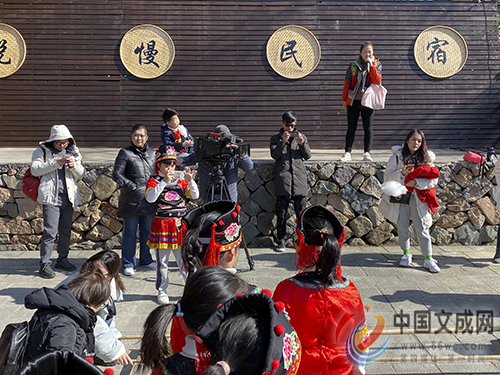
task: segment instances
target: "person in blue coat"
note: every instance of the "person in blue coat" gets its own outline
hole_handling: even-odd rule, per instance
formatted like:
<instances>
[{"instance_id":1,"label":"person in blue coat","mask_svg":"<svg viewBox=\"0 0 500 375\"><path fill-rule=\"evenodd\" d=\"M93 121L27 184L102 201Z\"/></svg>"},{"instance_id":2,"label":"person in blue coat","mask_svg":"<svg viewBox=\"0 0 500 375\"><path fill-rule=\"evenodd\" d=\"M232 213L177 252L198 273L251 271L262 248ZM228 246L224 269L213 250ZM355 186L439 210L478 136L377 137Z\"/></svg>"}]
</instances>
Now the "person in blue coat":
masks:
<instances>
[{"instance_id":1,"label":"person in blue coat","mask_svg":"<svg viewBox=\"0 0 500 375\"><path fill-rule=\"evenodd\" d=\"M185 126L180 123L178 112L175 110L170 108L166 108L163 113L162 118L163 116L164 123L161 128L161 135L162 143L166 146L170 146L174 148L178 154L192 154L194 151L194 140Z\"/></svg>"}]
</instances>

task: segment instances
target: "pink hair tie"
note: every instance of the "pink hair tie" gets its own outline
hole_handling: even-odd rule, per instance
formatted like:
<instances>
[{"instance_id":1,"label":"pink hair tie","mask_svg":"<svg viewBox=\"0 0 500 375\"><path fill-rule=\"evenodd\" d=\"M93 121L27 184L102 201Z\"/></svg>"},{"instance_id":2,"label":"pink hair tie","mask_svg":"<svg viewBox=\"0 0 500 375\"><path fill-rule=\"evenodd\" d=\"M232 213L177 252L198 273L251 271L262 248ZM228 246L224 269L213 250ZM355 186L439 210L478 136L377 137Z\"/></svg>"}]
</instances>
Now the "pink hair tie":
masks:
<instances>
[{"instance_id":1,"label":"pink hair tie","mask_svg":"<svg viewBox=\"0 0 500 375\"><path fill-rule=\"evenodd\" d=\"M223 368L225 375L229 375L231 371L230 367L228 363L224 361L219 361L215 364Z\"/></svg>"}]
</instances>

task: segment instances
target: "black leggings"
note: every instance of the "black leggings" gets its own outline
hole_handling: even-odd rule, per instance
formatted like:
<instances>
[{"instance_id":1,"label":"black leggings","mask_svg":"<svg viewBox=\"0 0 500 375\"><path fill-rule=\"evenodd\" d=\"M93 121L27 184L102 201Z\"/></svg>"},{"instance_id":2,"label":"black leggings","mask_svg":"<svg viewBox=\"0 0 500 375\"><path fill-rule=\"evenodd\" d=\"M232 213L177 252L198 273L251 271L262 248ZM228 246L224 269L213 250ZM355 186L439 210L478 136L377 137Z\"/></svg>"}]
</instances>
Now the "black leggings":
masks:
<instances>
[{"instance_id":1,"label":"black leggings","mask_svg":"<svg viewBox=\"0 0 500 375\"><path fill-rule=\"evenodd\" d=\"M364 152L370 152L373 138L373 132L372 128L374 113L373 109L361 106L361 100L355 100L352 102L352 106L347 106L347 113L348 127L346 137L345 152L351 152L354 141L358 121L360 113L362 118L364 133Z\"/></svg>"}]
</instances>

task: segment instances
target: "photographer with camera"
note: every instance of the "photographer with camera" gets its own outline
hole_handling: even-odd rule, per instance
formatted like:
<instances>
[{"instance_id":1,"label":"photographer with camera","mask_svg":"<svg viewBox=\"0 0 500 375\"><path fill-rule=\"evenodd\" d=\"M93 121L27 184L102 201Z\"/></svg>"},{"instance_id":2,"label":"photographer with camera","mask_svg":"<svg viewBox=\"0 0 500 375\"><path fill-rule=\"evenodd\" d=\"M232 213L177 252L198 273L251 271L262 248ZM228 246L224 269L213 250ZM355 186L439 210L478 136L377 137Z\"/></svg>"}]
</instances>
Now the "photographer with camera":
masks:
<instances>
[{"instance_id":1,"label":"photographer with camera","mask_svg":"<svg viewBox=\"0 0 500 375\"><path fill-rule=\"evenodd\" d=\"M226 125L218 125L213 132L208 134L205 138L198 138L195 144L195 154L189 155L183 159L179 158L183 164L187 164L198 163L199 185L200 197L205 203L216 200L230 200L236 203L238 198L237 187L238 167L247 172L253 170L253 163L249 156L249 145L237 145L243 141L242 139L232 134ZM227 186L229 198L223 188L223 182L219 181L214 181L214 171L219 170L225 179ZM212 194L208 194L208 189L212 184L214 188Z\"/></svg>"},{"instance_id":2,"label":"photographer with camera","mask_svg":"<svg viewBox=\"0 0 500 375\"><path fill-rule=\"evenodd\" d=\"M277 223L277 231L278 245L275 251L280 252L285 251L286 221L290 198L294 200L294 209L297 217L306 207L306 201L308 186L306 169L303 161L311 158L312 154L306 136L299 132L295 129L297 121L295 113L289 111L282 114L282 127L279 133L271 137L270 144L271 157L275 160L275 188Z\"/></svg>"}]
</instances>

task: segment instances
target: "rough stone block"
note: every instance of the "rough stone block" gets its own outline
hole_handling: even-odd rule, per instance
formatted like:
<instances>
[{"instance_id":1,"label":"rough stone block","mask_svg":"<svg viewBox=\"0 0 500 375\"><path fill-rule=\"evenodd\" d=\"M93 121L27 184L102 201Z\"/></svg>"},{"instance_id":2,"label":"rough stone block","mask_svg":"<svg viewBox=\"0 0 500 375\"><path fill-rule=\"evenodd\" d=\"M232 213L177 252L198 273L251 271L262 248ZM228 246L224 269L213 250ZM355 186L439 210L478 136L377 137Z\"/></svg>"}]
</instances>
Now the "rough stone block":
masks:
<instances>
[{"instance_id":1,"label":"rough stone block","mask_svg":"<svg viewBox=\"0 0 500 375\"><path fill-rule=\"evenodd\" d=\"M448 245L453 237L453 233L443 228L436 226L435 226L431 229L430 234L432 241L432 243L438 246Z\"/></svg>"},{"instance_id":2,"label":"rough stone block","mask_svg":"<svg viewBox=\"0 0 500 375\"><path fill-rule=\"evenodd\" d=\"M79 217L72 223L72 228L76 230L76 231L83 232L90 230L91 226L90 225L90 216L85 216L83 215Z\"/></svg>"},{"instance_id":3,"label":"rough stone block","mask_svg":"<svg viewBox=\"0 0 500 375\"><path fill-rule=\"evenodd\" d=\"M359 173L357 173L352 179L350 182L350 184L355 190L359 190L361 186L365 180L365 176L363 174Z\"/></svg>"},{"instance_id":4,"label":"rough stone block","mask_svg":"<svg viewBox=\"0 0 500 375\"><path fill-rule=\"evenodd\" d=\"M380 245L389 239L393 236L391 232L394 228L392 225L387 222L385 222L379 226L371 231L366 235L366 238L367 242L373 245L379 246Z\"/></svg>"},{"instance_id":5,"label":"rough stone block","mask_svg":"<svg viewBox=\"0 0 500 375\"><path fill-rule=\"evenodd\" d=\"M242 227L242 232L244 237L247 244L251 243L251 242L256 236L260 234L259 230L258 229L253 223L249 222Z\"/></svg>"},{"instance_id":6,"label":"rough stone block","mask_svg":"<svg viewBox=\"0 0 500 375\"><path fill-rule=\"evenodd\" d=\"M496 209L491 200L488 196L479 199L475 201L476 206L480 209L482 213L485 217L486 221L489 225L497 225L499 222L500 215L498 211Z\"/></svg>"},{"instance_id":7,"label":"rough stone block","mask_svg":"<svg viewBox=\"0 0 500 375\"><path fill-rule=\"evenodd\" d=\"M87 186L82 180L81 180L77 182L77 186L79 187L79 191L81 199L81 203L79 204L85 204L91 202L94 196L92 189Z\"/></svg>"},{"instance_id":8,"label":"rough stone block","mask_svg":"<svg viewBox=\"0 0 500 375\"><path fill-rule=\"evenodd\" d=\"M258 214L257 219L257 228L259 229L260 233L265 234L263 235L268 236L272 235L273 231L275 230L276 226L277 219L275 214L273 213L266 212L262 212Z\"/></svg>"},{"instance_id":9,"label":"rough stone block","mask_svg":"<svg viewBox=\"0 0 500 375\"><path fill-rule=\"evenodd\" d=\"M335 170L335 165L334 163L330 163L321 167L316 173L319 179L324 180L328 180L333 174Z\"/></svg>"},{"instance_id":10,"label":"rough stone block","mask_svg":"<svg viewBox=\"0 0 500 375\"><path fill-rule=\"evenodd\" d=\"M254 191L258 188L264 184L264 182L259 175L255 169L251 170L252 171L247 172L244 178L244 181L247 187L250 191Z\"/></svg>"},{"instance_id":11,"label":"rough stone block","mask_svg":"<svg viewBox=\"0 0 500 375\"><path fill-rule=\"evenodd\" d=\"M112 237L114 234L111 230L99 224L95 226L86 234L86 239L96 242L99 241L105 241Z\"/></svg>"},{"instance_id":12,"label":"rough stone block","mask_svg":"<svg viewBox=\"0 0 500 375\"><path fill-rule=\"evenodd\" d=\"M36 218L43 217L42 205L28 198L20 198L16 199L17 207L19 212L19 216L24 219L30 220Z\"/></svg>"},{"instance_id":13,"label":"rough stone block","mask_svg":"<svg viewBox=\"0 0 500 375\"><path fill-rule=\"evenodd\" d=\"M458 197L458 198L451 202L446 205L446 208L451 211L456 212L465 212L469 210L470 208L470 204L462 197Z\"/></svg>"},{"instance_id":14,"label":"rough stone block","mask_svg":"<svg viewBox=\"0 0 500 375\"><path fill-rule=\"evenodd\" d=\"M478 207L474 206L468 211L469 219L469 220L477 230L480 230L483 226L485 222L485 217L481 212L481 211Z\"/></svg>"},{"instance_id":15,"label":"rough stone block","mask_svg":"<svg viewBox=\"0 0 500 375\"><path fill-rule=\"evenodd\" d=\"M456 228L460 226L466 221L468 220L468 214L465 212L456 212L446 211L440 216L436 223L436 225L442 228Z\"/></svg>"},{"instance_id":16,"label":"rough stone block","mask_svg":"<svg viewBox=\"0 0 500 375\"><path fill-rule=\"evenodd\" d=\"M343 165L338 168L332 176L333 181L337 183L341 188L347 185L351 180L357 172L352 168L348 166Z\"/></svg>"},{"instance_id":17,"label":"rough stone block","mask_svg":"<svg viewBox=\"0 0 500 375\"><path fill-rule=\"evenodd\" d=\"M314 186L311 190L312 194L320 194L327 195L333 193L338 193L339 189L339 187L334 183L330 181L327 181L319 180Z\"/></svg>"},{"instance_id":18,"label":"rough stone block","mask_svg":"<svg viewBox=\"0 0 500 375\"><path fill-rule=\"evenodd\" d=\"M338 195L342 198L351 203L359 199L360 193L353 188L353 187L349 185L345 185L339 192Z\"/></svg>"},{"instance_id":19,"label":"rough stone block","mask_svg":"<svg viewBox=\"0 0 500 375\"><path fill-rule=\"evenodd\" d=\"M479 233L470 222L466 222L466 223L456 229L453 236L454 239L465 245L481 245L480 239L480 235Z\"/></svg>"},{"instance_id":20,"label":"rough stone block","mask_svg":"<svg viewBox=\"0 0 500 375\"><path fill-rule=\"evenodd\" d=\"M268 164L261 163L257 164L253 164L255 165L255 169L260 177L264 182L267 182L274 179L275 176L274 171L274 164Z\"/></svg>"},{"instance_id":21,"label":"rough stone block","mask_svg":"<svg viewBox=\"0 0 500 375\"><path fill-rule=\"evenodd\" d=\"M120 234L115 235L105 242L104 248L107 250L119 249L121 248L122 240L122 233L118 233Z\"/></svg>"},{"instance_id":22,"label":"rough stone block","mask_svg":"<svg viewBox=\"0 0 500 375\"><path fill-rule=\"evenodd\" d=\"M116 182L109 177L101 174L96 179L92 185L91 188L95 195L97 199L101 200L106 200L110 198L117 188Z\"/></svg>"},{"instance_id":23,"label":"rough stone block","mask_svg":"<svg viewBox=\"0 0 500 375\"><path fill-rule=\"evenodd\" d=\"M380 212L378 206L371 206L365 213L366 216L370 219L372 223L374 228L378 227L378 226L384 222L385 222L385 218Z\"/></svg>"},{"instance_id":24,"label":"rough stone block","mask_svg":"<svg viewBox=\"0 0 500 375\"><path fill-rule=\"evenodd\" d=\"M249 247L256 248L273 248L275 245L273 238L274 237L268 236L256 236L248 245ZM238 256L245 256L244 252L243 254L244 249L240 246L240 255Z\"/></svg>"},{"instance_id":25,"label":"rough stone block","mask_svg":"<svg viewBox=\"0 0 500 375\"><path fill-rule=\"evenodd\" d=\"M499 240L497 239L498 229L498 225L486 225L481 228L479 232L480 234L480 242L483 243L490 243L496 240Z\"/></svg>"},{"instance_id":26,"label":"rough stone block","mask_svg":"<svg viewBox=\"0 0 500 375\"><path fill-rule=\"evenodd\" d=\"M466 168L462 168L458 174L457 174L453 180L455 182L463 188L466 188L471 181L473 177L472 172Z\"/></svg>"},{"instance_id":27,"label":"rough stone block","mask_svg":"<svg viewBox=\"0 0 500 375\"><path fill-rule=\"evenodd\" d=\"M490 191L493 186L491 182L485 178L479 177L472 180L468 187L462 193L464 198L469 202L473 202L477 200L482 197Z\"/></svg>"},{"instance_id":28,"label":"rough stone block","mask_svg":"<svg viewBox=\"0 0 500 375\"><path fill-rule=\"evenodd\" d=\"M123 225L122 224L119 220L115 219L108 215L104 214L104 215L99 221L100 223L110 230L115 233L119 233L122 229Z\"/></svg>"},{"instance_id":29,"label":"rough stone block","mask_svg":"<svg viewBox=\"0 0 500 375\"><path fill-rule=\"evenodd\" d=\"M339 196L340 195L334 194L330 194L328 197L328 204L330 205L336 210L340 212L344 215L349 219L353 219L356 215L349 203L349 202Z\"/></svg>"},{"instance_id":30,"label":"rough stone block","mask_svg":"<svg viewBox=\"0 0 500 375\"><path fill-rule=\"evenodd\" d=\"M276 205L276 199L270 194L267 191L264 186L260 186L251 196L251 197L264 211L271 212L275 211Z\"/></svg>"},{"instance_id":31,"label":"rough stone block","mask_svg":"<svg viewBox=\"0 0 500 375\"><path fill-rule=\"evenodd\" d=\"M378 199L369 196L365 194L361 193L358 198L358 199L352 202L351 205L354 211L361 215L365 213L368 209L376 203L378 202Z\"/></svg>"},{"instance_id":32,"label":"rough stone block","mask_svg":"<svg viewBox=\"0 0 500 375\"><path fill-rule=\"evenodd\" d=\"M3 179L7 188L13 190L22 190L22 180L18 180L14 175L5 175L4 174Z\"/></svg>"},{"instance_id":33,"label":"rough stone block","mask_svg":"<svg viewBox=\"0 0 500 375\"><path fill-rule=\"evenodd\" d=\"M381 185L379 181L375 177L371 176L372 177L367 178L362 185L359 190L363 193L367 195L372 196L378 199L382 197Z\"/></svg>"},{"instance_id":34,"label":"rough stone block","mask_svg":"<svg viewBox=\"0 0 500 375\"><path fill-rule=\"evenodd\" d=\"M373 228L372 222L367 218L364 216L358 216L358 217L350 221L349 226L353 231L356 237L360 238L370 232Z\"/></svg>"},{"instance_id":35,"label":"rough stone block","mask_svg":"<svg viewBox=\"0 0 500 375\"><path fill-rule=\"evenodd\" d=\"M0 203L13 202L14 202L14 198L11 190L6 188L0 188Z\"/></svg>"},{"instance_id":36,"label":"rough stone block","mask_svg":"<svg viewBox=\"0 0 500 375\"><path fill-rule=\"evenodd\" d=\"M249 198L241 207L242 207L243 211L247 213L250 217L257 216L261 209L258 203L253 200L254 199Z\"/></svg>"},{"instance_id":37,"label":"rough stone block","mask_svg":"<svg viewBox=\"0 0 500 375\"><path fill-rule=\"evenodd\" d=\"M328 196L326 195L317 194L313 194L309 200L309 204L312 205L319 205L324 206L327 202Z\"/></svg>"}]
</instances>

